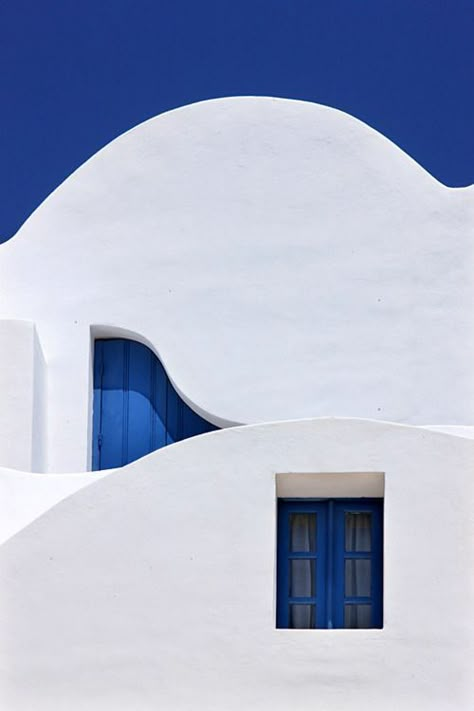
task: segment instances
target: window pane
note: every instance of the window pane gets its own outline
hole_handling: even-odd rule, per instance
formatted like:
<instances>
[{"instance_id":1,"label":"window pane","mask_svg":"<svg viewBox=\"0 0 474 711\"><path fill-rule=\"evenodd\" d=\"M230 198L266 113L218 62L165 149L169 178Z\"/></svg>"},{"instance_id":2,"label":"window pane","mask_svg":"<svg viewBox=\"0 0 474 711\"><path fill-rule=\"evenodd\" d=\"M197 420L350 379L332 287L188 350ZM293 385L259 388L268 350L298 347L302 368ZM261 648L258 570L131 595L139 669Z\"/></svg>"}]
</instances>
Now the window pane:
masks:
<instances>
[{"instance_id":1,"label":"window pane","mask_svg":"<svg viewBox=\"0 0 474 711\"><path fill-rule=\"evenodd\" d=\"M371 560L365 559L350 559L345 561L345 596L356 596L369 597L371 593Z\"/></svg>"},{"instance_id":2,"label":"window pane","mask_svg":"<svg viewBox=\"0 0 474 711\"><path fill-rule=\"evenodd\" d=\"M354 604L346 604L344 611L344 628L372 628L371 619L371 605L365 604L358 605Z\"/></svg>"},{"instance_id":3,"label":"window pane","mask_svg":"<svg viewBox=\"0 0 474 711\"><path fill-rule=\"evenodd\" d=\"M371 512L345 512L345 550L349 552L355 551L362 552L371 552L371 538L372 516Z\"/></svg>"},{"instance_id":4,"label":"window pane","mask_svg":"<svg viewBox=\"0 0 474 711\"><path fill-rule=\"evenodd\" d=\"M317 533L316 526L316 513L292 513L290 516L290 552L315 552L317 547L316 538Z\"/></svg>"},{"instance_id":5,"label":"window pane","mask_svg":"<svg viewBox=\"0 0 474 711\"><path fill-rule=\"evenodd\" d=\"M302 629L315 628L316 605L307 605L293 604L290 605L289 624L289 628L298 629Z\"/></svg>"},{"instance_id":6,"label":"window pane","mask_svg":"<svg viewBox=\"0 0 474 711\"><path fill-rule=\"evenodd\" d=\"M315 574L315 560L298 559L300 560L290 560L290 597L311 597L315 596L316 585Z\"/></svg>"}]
</instances>

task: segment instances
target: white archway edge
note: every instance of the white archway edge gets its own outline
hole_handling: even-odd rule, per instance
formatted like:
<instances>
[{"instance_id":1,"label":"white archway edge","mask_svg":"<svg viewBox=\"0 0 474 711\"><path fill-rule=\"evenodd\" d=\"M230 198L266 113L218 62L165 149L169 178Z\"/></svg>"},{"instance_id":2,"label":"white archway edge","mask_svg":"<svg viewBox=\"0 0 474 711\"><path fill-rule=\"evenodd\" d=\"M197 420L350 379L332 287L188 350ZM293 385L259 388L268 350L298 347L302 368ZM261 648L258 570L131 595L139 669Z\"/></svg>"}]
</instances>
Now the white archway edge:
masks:
<instances>
[{"instance_id":1,"label":"white archway edge","mask_svg":"<svg viewBox=\"0 0 474 711\"><path fill-rule=\"evenodd\" d=\"M244 97L209 101L175 110L149 121L118 138L81 167L44 202L14 238L0 247L1 317L34 321L47 368L47 435L43 460L48 472L83 471L90 467L91 405L90 325L101 324L141 334L160 356L179 393L203 415L222 423L248 423L327 415L371 418L417 424L471 426L474 418L474 331L472 326L474 201L472 188L450 189L440 184L391 142L359 121L336 110L304 102L270 98ZM5 368L16 355L7 349L0 356ZM8 461L9 466L25 467L21 462Z\"/></svg>"},{"instance_id":2,"label":"white archway edge","mask_svg":"<svg viewBox=\"0 0 474 711\"><path fill-rule=\"evenodd\" d=\"M401 708L470 711L474 697L470 652L474 635L471 594L474 565L472 501L474 444L471 440L412 427L356 420L327 419L241 427L203 435L160 450L108 476L56 506L0 548L2 580L0 619L6 675L1 688L11 711L50 711L52 707L95 711L163 708L183 711L195 708L211 711L314 709L316 705L327 710L397 711ZM355 476L385 473L384 592L384 628L380 630L276 631L274 606L276 533L275 478L276 472Z\"/></svg>"}]
</instances>

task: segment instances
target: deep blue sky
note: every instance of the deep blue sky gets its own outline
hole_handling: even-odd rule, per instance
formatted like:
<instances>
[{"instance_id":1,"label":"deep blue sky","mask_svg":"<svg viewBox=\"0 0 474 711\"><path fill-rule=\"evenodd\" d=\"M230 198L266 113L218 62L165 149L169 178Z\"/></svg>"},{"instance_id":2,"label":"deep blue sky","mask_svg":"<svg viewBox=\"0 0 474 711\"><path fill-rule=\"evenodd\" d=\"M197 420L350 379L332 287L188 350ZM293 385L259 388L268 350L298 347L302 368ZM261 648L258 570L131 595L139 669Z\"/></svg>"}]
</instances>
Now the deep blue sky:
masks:
<instances>
[{"instance_id":1,"label":"deep blue sky","mask_svg":"<svg viewBox=\"0 0 474 711\"><path fill-rule=\"evenodd\" d=\"M393 140L441 181L454 186L474 183L474 0L0 0L0 241L12 236L37 205L72 171L113 138L146 119L171 108L207 98L230 95L270 95L304 99L334 106L357 116Z\"/></svg>"}]
</instances>

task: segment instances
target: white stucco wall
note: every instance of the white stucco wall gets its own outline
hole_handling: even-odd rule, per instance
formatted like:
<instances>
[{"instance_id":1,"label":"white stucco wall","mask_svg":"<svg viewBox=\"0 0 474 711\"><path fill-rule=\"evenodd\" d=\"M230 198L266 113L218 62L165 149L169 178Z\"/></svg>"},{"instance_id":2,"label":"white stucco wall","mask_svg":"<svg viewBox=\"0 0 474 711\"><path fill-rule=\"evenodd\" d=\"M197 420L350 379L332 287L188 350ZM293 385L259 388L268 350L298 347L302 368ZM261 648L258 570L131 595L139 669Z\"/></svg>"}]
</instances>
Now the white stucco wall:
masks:
<instances>
[{"instance_id":1,"label":"white stucco wall","mask_svg":"<svg viewBox=\"0 0 474 711\"><path fill-rule=\"evenodd\" d=\"M106 711L172 709L310 711L393 711L419 709L469 711L474 703L471 659L474 639L472 608L473 561L472 468L474 444L471 440L411 427L364 421L325 419L244 427L208 434L162 449L66 499L0 548L2 681L3 707L9 711L50 711L54 708ZM285 481L314 473L341 483L341 475L375 484L385 475L384 626L382 630L275 630L276 474L286 474Z\"/></svg>"},{"instance_id":2,"label":"white stucco wall","mask_svg":"<svg viewBox=\"0 0 474 711\"><path fill-rule=\"evenodd\" d=\"M48 472L84 471L90 466L91 378L91 326L118 328L138 334L155 348L182 397L216 424L248 423L329 415L363 417L425 425L473 426L474 422L474 342L472 322L474 190L443 187L391 142L359 121L334 109L297 101L246 97L205 102L160 115L117 139L80 168L43 203L12 240L0 246L0 317L35 321L47 368L47 436L41 458ZM0 451L0 464L25 468L23 460L12 461ZM7 370L15 356L10 346L1 356Z\"/></svg>"},{"instance_id":3,"label":"white stucco wall","mask_svg":"<svg viewBox=\"0 0 474 711\"><path fill-rule=\"evenodd\" d=\"M2 544L53 506L72 494L106 476L114 471L81 473L75 474L41 474L15 470L0 467L0 544Z\"/></svg>"},{"instance_id":4,"label":"white stucco wall","mask_svg":"<svg viewBox=\"0 0 474 711\"><path fill-rule=\"evenodd\" d=\"M33 389L32 412L32 435L31 458L31 470L35 472L42 472L47 469L48 415L48 385L47 381L48 371L45 359L35 329L34 346Z\"/></svg>"},{"instance_id":5,"label":"white stucco wall","mask_svg":"<svg viewBox=\"0 0 474 711\"><path fill-rule=\"evenodd\" d=\"M46 407L46 390L45 386L46 370L43 356L38 341L33 323L19 320L0 320L0 465L28 471L34 470L41 471L44 461L44 454Z\"/></svg>"}]
</instances>

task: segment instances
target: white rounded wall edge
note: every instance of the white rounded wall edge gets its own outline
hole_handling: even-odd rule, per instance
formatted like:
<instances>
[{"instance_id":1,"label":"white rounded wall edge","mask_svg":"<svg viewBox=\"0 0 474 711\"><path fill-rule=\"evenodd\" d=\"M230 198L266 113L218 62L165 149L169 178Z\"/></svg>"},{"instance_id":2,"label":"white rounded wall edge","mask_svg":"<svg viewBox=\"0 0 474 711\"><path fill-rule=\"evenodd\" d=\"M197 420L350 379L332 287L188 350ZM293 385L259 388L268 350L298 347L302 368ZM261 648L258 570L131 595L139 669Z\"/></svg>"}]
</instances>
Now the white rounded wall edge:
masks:
<instances>
[{"instance_id":1,"label":"white rounded wall edge","mask_svg":"<svg viewBox=\"0 0 474 711\"><path fill-rule=\"evenodd\" d=\"M453 435L467 438L474 439L474 426L460 426L438 425L424 425L425 428L433 431L442 432Z\"/></svg>"},{"instance_id":2,"label":"white rounded wall edge","mask_svg":"<svg viewBox=\"0 0 474 711\"><path fill-rule=\"evenodd\" d=\"M8 469L0 466L0 545L63 499L102 478L117 471L113 469L83 473L61 474L42 474ZM426 429L459 437L474 439L474 427L425 426L419 429ZM295 496L308 496L311 489L311 484L308 489L303 482L301 488ZM357 486L346 495L354 496L360 495ZM377 490L367 489L364 495L375 496ZM330 495L340 495L339 489ZM291 486L296 486L294 477ZM329 495L324 491L322 495Z\"/></svg>"},{"instance_id":3,"label":"white rounded wall edge","mask_svg":"<svg viewBox=\"0 0 474 711\"><path fill-rule=\"evenodd\" d=\"M389 420L413 424L470 425L474 420L474 363L472 226L474 222L473 190L445 188L385 137L347 114L324 106L283 99L240 97L203 102L160 115L116 139L80 168L39 207L14 238L0 246L1 317L34 321L47 368L47 450L42 454L48 472L84 471L90 467L91 405L91 324L140 334L158 354L178 391L199 413L220 424L248 423L330 415ZM15 358L14 348L0 354L5 367Z\"/></svg>"},{"instance_id":4,"label":"white rounded wall edge","mask_svg":"<svg viewBox=\"0 0 474 711\"><path fill-rule=\"evenodd\" d=\"M60 474L42 474L16 470L11 470L0 466L0 545L59 502L83 488L108 475L114 473L114 469L84 473ZM474 428L465 427L431 426L426 426L422 429L427 429L452 435L474 439ZM312 487L307 488L303 481L301 489L295 496L307 496ZM354 496L360 495L357 486L346 495ZM368 489L364 494L368 496L375 496L377 489ZM295 487L295 481L293 477L291 486ZM331 495L341 494L333 491ZM322 495L328 495L324 491Z\"/></svg>"},{"instance_id":5,"label":"white rounded wall edge","mask_svg":"<svg viewBox=\"0 0 474 711\"><path fill-rule=\"evenodd\" d=\"M232 428L193 438L155 452L62 501L0 548L1 591L0 624L3 709L7 711L49 711L53 708L73 710L118 711L166 709L216 711L309 710L393 711L417 709L471 711L474 701L471 656L474 634L471 597L474 564L472 500L474 444L471 440L414 427L347 419L323 419ZM384 628L368 630L275 630L276 476L280 475L287 495L294 475L297 490L312 473L331 492L331 477L337 486L382 493L380 476L384 482Z\"/></svg>"},{"instance_id":6,"label":"white rounded wall edge","mask_svg":"<svg viewBox=\"0 0 474 711\"><path fill-rule=\"evenodd\" d=\"M0 545L6 541L49 509L63 499L114 471L95 472L61 475L33 473L7 469L0 466Z\"/></svg>"}]
</instances>

